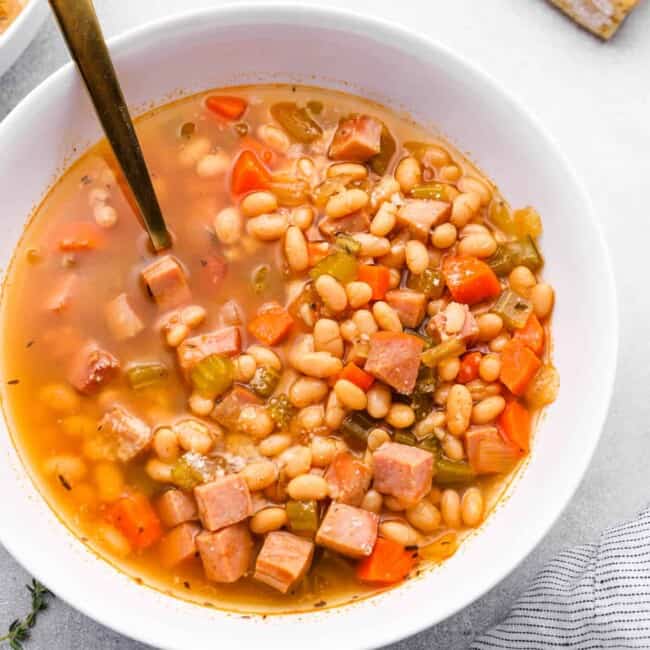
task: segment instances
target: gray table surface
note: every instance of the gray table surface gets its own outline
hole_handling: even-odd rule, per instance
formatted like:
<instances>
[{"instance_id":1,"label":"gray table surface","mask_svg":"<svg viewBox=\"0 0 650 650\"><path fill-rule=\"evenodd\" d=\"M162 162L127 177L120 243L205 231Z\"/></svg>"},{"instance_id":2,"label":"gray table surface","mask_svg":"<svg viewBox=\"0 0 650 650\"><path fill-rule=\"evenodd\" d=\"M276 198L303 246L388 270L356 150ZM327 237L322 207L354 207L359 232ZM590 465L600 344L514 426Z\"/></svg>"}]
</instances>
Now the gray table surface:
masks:
<instances>
[{"instance_id":1,"label":"gray table surface","mask_svg":"<svg viewBox=\"0 0 650 650\"><path fill-rule=\"evenodd\" d=\"M604 44L582 31L541 0L455 0L451 2L414 0L356 0L355 11L383 17L427 34L453 48L501 82L533 110L558 141L586 183L605 228L615 267L621 324L620 356L614 397L605 429L594 459L573 501L541 543L511 575L486 595L450 619L396 645L393 649L466 648L475 636L505 616L513 602L546 561L566 546L594 540L603 528L633 514L648 501L650 351L648 333L650 322L650 294L645 283L650 255L650 2L642 3L612 43ZM55 600L36 626L28 647L54 649L145 648L91 621L61 601ZM16 64L0 80L0 120L29 92L69 58L51 18ZM217 5L217 0L95 0L107 36L148 21L185 10ZM0 546L0 631L29 605L24 585L30 577ZM300 4L347 6L346 0L304 1ZM589 404L577 404L575 408L589 408Z\"/></svg>"}]
</instances>

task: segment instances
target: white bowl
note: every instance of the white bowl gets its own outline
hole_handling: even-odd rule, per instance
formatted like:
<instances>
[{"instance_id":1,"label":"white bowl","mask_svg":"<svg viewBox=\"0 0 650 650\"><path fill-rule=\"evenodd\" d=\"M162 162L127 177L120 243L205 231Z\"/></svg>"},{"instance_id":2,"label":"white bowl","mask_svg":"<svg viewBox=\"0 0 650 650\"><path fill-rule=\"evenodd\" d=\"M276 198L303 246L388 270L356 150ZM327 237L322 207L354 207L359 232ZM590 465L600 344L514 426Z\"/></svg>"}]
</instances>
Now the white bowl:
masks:
<instances>
[{"instance_id":1,"label":"white bowl","mask_svg":"<svg viewBox=\"0 0 650 650\"><path fill-rule=\"evenodd\" d=\"M540 425L529 464L523 469L510 494L479 532L442 566L379 597L339 609L303 615L245 618L178 601L138 584L97 557L67 531L35 489L4 428L0 432L0 540L26 568L77 609L120 632L158 647L199 649L220 646L299 649L376 647L406 637L457 612L499 582L534 548L566 506L583 475L597 443L611 396L617 347L617 310L608 254L588 197L563 155L527 111L494 82L443 47L389 24L343 12L280 6L236 6L180 16L149 25L112 40L111 47L130 105L138 111L181 94L231 84L275 81L300 82L350 90L411 113L419 121L436 126L476 160L498 184L514 206L534 204L544 217L543 249L547 261L546 276L558 291L554 323L554 358L563 380L560 396ZM30 211L66 164L101 134L75 69L69 64L31 93L0 126L0 194L3 198L4 235L0 243L0 263L5 269Z\"/></svg>"},{"instance_id":2,"label":"white bowl","mask_svg":"<svg viewBox=\"0 0 650 650\"><path fill-rule=\"evenodd\" d=\"M46 0L30 0L4 33L0 35L0 76L2 76L17 59L33 39L43 22L48 12Z\"/></svg>"}]
</instances>

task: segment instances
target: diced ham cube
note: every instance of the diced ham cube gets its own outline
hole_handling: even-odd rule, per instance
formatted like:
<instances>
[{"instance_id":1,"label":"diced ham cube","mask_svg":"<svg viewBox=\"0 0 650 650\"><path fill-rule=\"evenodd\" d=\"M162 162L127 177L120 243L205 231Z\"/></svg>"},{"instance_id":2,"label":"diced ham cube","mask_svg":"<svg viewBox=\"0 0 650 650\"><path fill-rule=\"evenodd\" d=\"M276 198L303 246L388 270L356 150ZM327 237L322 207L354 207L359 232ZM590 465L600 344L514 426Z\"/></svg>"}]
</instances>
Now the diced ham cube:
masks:
<instances>
[{"instance_id":1,"label":"diced ham cube","mask_svg":"<svg viewBox=\"0 0 650 650\"><path fill-rule=\"evenodd\" d=\"M210 416L226 429L232 430L236 429L240 412L244 406L254 404L262 404L261 400L253 393L249 390L240 386L235 386L217 403Z\"/></svg>"},{"instance_id":2,"label":"diced ham cube","mask_svg":"<svg viewBox=\"0 0 650 650\"><path fill-rule=\"evenodd\" d=\"M314 551L314 544L308 540L285 531L274 531L267 534L256 561L254 578L276 589L284 594L305 576L310 567Z\"/></svg>"},{"instance_id":3,"label":"diced ham cube","mask_svg":"<svg viewBox=\"0 0 650 650\"><path fill-rule=\"evenodd\" d=\"M105 308L105 315L108 328L115 339L122 341L137 336L144 328L143 322L131 306L126 293L122 293L108 303Z\"/></svg>"},{"instance_id":4,"label":"diced ham cube","mask_svg":"<svg viewBox=\"0 0 650 650\"><path fill-rule=\"evenodd\" d=\"M346 160L363 162L380 152L381 144L382 123L377 119L367 115L357 115L340 120L329 149L329 157L334 160Z\"/></svg>"},{"instance_id":5,"label":"diced ham cube","mask_svg":"<svg viewBox=\"0 0 650 650\"><path fill-rule=\"evenodd\" d=\"M318 228L323 235L327 237L332 238L341 233L352 233L367 232L370 224L370 220L368 215L364 210L360 210L338 219L326 217L320 220L318 224Z\"/></svg>"},{"instance_id":6,"label":"diced ham cube","mask_svg":"<svg viewBox=\"0 0 650 650\"><path fill-rule=\"evenodd\" d=\"M207 579L218 583L231 583L236 581L248 571L252 558L253 542L247 524L239 523L215 532L202 531L196 538L196 543L203 565L205 573Z\"/></svg>"},{"instance_id":7,"label":"diced ham cube","mask_svg":"<svg viewBox=\"0 0 650 650\"><path fill-rule=\"evenodd\" d=\"M194 495L196 499L200 518L205 528L211 532L239 522L252 515L252 504L250 492L247 483L240 475L229 475L199 486L194 489Z\"/></svg>"},{"instance_id":8,"label":"diced ham cube","mask_svg":"<svg viewBox=\"0 0 650 650\"><path fill-rule=\"evenodd\" d=\"M445 309L434 316L432 321L436 328L442 341L452 338L458 338L465 340L473 338L478 335L479 329L475 317L466 304L451 302ZM458 326L459 320L457 316L458 312L462 313L463 320L459 330Z\"/></svg>"},{"instance_id":9,"label":"diced ham cube","mask_svg":"<svg viewBox=\"0 0 650 650\"><path fill-rule=\"evenodd\" d=\"M239 328L231 326L212 332L210 332L185 339L177 348L177 352L179 364L183 371L188 374L192 367L202 359L212 354L216 354L229 356L233 356L240 353L241 347L241 336Z\"/></svg>"},{"instance_id":10,"label":"diced ham cube","mask_svg":"<svg viewBox=\"0 0 650 650\"><path fill-rule=\"evenodd\" d=\"M191 295L184 269L176 259L170 255L166 255L157 259L142 270L142 277L152 296L161 309L170 309L191 301Z\"/></svg>"},{"instance_id":11,"label":"diced ham cube","mask_svg":"<svg viewBox=\"0 0 650 650\"><path fill-rule=\"evenodd\" d=\"M196 537L201 531L201 527L196 523L185 522L175 527L164 535L159 544L159 551L160 561L163 567L167 568L171 568L195 556L197 552Z\"/></svg>"},{"instance_id":12,"label":"diced ham cube","mask_svg":"<svg viewBox=\"0 0 650 650\"><path fill-rule=\"evenodd\" d=\"M373 453L374 465L374 475L373 488L382 493L394 496L407 505L414 505L430 491L433 474L433 455L429 452L423 450L416 447L392 442L386 442Z\"/></svg>"},{"instance_id":13,"label":"diced ham cube","mask_svg":"<svg viewBox=\"0 0 650 650\"><path fill-rule=\"evenodd\" d=\"M198 518L198 512L196 502L193 496L187 494L177 489L170 489L166 491L157 499L156 506L159 516L164 525L171 528L188 521L194 520Z\"/></svg>"},{"instance_id":14,"label":"diced ham cube","mask_svg":"<svg viewBox=\"0 0 650 650\"><path fill-rule=\"evenodd\" d=\"M333 500L350 505L359 506L369 486L371 478L371 472L367 465L356 459L349 452L343 452L336 455L325 474L325 478L328 483L330 496Z\"/></svg>"},{"instance_id":15,"label":"diced ham cube","mask_svg":"<svg viewBox=\"0 0 650 650\"><path fill-rule=\"evenodd\" d=\"M78 351L72 361L68 375L69 382L80 392L86 394L92 394L115 377L119 371L120 365L118 359L107 351L99 347L97 343L91 341Z\"/></svg>"},{"instance_id":16,"label":"diced ham cube","mask_svg":"<svg viewBox=\"0 0 650 650\"><path fill-rule=\"evenodd\" d=\"M400 393L409 394L414 390L420 364L420 358L424 343L422 339L410 334L380 331L370 336L370 347L367 361L365 365L365 370L392 387Z\"/></svg>"},{"instance_id":17,"label":"diced ham cube","mask_svg":"<svg viewBox=\"0 0 650 650\"><path fill-rule=\"evenodd\" d=\"M98 435L103 442L107 457L124 462L130 461L147 448L153 436L151 428L144 422L119 406L114 406L104 414L98 425Z\"/></svg>"},{"instance_id":18,"label":"diced ham cube","mask_svg":"<svg viewBox=\"0 0 650 650\"><path fill-rule=\"evenodd\" d=\"M358 558L370 555L376 542L379 519L376 514L359 508L340 503L333 502L330 506L324 519L316 535L316 543L349 557Z\"/></svg>"},{"instance_id":19,"label":"diced ham cube","mask_svg":"<svg viewBox=\"0 0 650 650\"><path fill-rule=\"evenodd\" d=\"M68 308L77 289L79 284L79 277L75 274L69 273L60 279L51 295L45 300L45 309L54 312L59 313Z\"/></svg>"},{"instance_id":20,"label":"diced ham cube","mask_svg":"<svg viewBox=\"0 0 650 650\"><path fill-rule=\"evenodd\" d=\"M423 320L425 314L427 301L425 294L408 289L396 289L387 292L385 298L386 302L396 311L402 324L406 327L413 328L417 328Z\"/></svg>"},{"instance_id":21,"label":"diced ham cube","mask_svg":"<svg viewBox=\"0 0 650 650\"><path fill-rule=\"evenodd\" d=\"M415 199L409 199L399 209L397 213L397 218L398 224L408 227L413 236L423 241L427 241L431 228L449 217L451 209L450 203L435 200Z\"/></svg>"}]
</instances>

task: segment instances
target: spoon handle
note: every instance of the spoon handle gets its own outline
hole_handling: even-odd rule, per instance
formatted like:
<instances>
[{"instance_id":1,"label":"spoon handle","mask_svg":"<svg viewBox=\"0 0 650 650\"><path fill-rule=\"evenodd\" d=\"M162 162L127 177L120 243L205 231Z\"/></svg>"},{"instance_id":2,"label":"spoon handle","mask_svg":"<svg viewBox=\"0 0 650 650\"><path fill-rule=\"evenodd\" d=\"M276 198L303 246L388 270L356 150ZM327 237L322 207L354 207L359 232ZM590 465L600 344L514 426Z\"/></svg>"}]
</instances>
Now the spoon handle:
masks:
<instances>
[{"instance_id":1,"label":"spoon handle","mask_svg":"<svg viewBox=\"0 0 650 650\"><path fill-rule=\"evenodd\" d=\"M171 238L164 221L123 94L91 0L49 0L71 54L79 69L107 138L128 182L155 250L159 251L171 246Z\"/></svg>"}]
</instances>

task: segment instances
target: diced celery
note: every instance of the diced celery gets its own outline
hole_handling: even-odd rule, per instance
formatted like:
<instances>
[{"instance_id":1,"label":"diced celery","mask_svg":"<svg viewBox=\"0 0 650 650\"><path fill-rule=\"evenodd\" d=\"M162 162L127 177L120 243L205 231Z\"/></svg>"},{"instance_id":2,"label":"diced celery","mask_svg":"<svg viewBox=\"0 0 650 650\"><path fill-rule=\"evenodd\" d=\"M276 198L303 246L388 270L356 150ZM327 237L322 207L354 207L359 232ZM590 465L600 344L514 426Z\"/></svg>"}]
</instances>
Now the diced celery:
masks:
<instances>
[{"instance_id":1,"label":"diced celery","mask_svg":"<svg viewBox=\"0 0 650 650\"><path fill-rule=\"evenodd\" d=\"M515 224L513 215L507 203L498 199L493 199L488 208L488 217L492 224L505 233L511 235L515 235Z\"/></svg>"},{"instance_id":2,"label":"diced celery","mask_svg":"<svg viewBox=\"0 0 650 650\"><path fill-rule=\"evenodd\" d=\"M497 247L497 251L487 260L488 264L497 275L503 276L508 274L517 266L522 265L527 267L532 271L536 271L542 266L543 262L542 258L533 240L529 235L522 239L501 244Z\"/></svg>"},{"instance_id":3,"label":"diced celery","mask_svg":"<svg viewBox=\"0 0 650 650\"><path fill-rule=\"evenodd\" d=\"M297 141L303 143L310 143L317 139L322 133L322 129L319 124L312 119L307 109L303 107L298 107L294 102L282 102L272 105L270 111L273 117L292 138Z\"/></svg>"},{"instance_id":4,"label":"diced celery","mask_svg":"<svg viewBox=\"0 0 650 650\"><path fill-rule=\"evenodd\" d=\"M405 430L399 430L395 432L395 433L393 438L394 442L410 446L417 446L418 442L413 434Z\"/></svg>"},{"instance_id":5,"label":"diced celery","mask_svg":"<svg viewBox=\"0 0 650 650\"><path fill-rule=\"evenodd\" d=\"M369 159L368 163L372 171L379 175L383 175L385 173L396 150L396 142L394 138L387 127L383 124L380 140L380 152Z\"/></svg>"},{"instance_id":6,"label":"diced celery","mask_svg":"<svg viewBox=\"0 0 650 650\"><path fill-rule=\"evenodd\" d=\"M476 475L474 471L468 463L464 461L456 461L442 457L436 458L436 472L434 476L435 483L442 486L448 486L461 485L472 481Z\"/></svg>"},{"instance_id":7,"label":"diced celery","mask_svg":"<svg viewBox=\"0 0 650 650\"><path fill-rule=\"evenodd\" d=\"M318 528L319 523L318 516L318 505L315 500L303 501L297 501L291 500L286 503L286 511L290 530L294 532L308 532L315 533Z\"/></svg>"},{"instance_id":8,"label":"diced celery","mask_svg":"<svg viewBox=\"0 0 650 650\"><path fill-rule=\"evenodd\" d=\"M132 389L139 390L164 383L168 378L168 369L164 364L156 362L142 363L135 364L129 367L126 372L129 383Z\"/></svg>"},{"instance_id":9,"label":"diced celery","mask_svg":"<svg viewBox=\"0 0 650 650\"><path fill-rule=\"evenodd\" d=\"M209 458L195 452L187 452L176 461L172 467L171 478L172 483L184 490L189 491L197 486L212 480L218 475L220 469L224 469L225 465L225 461L221 457L213 458Z\"/></svg>"},{"instance_id":10,"label":"diced celery","mask_svg":"<svg viewBox=\"0 0 650 650\"><path fill-rule=\"evenodd\" d=\"M358 255L361 249L361 243L355 239L350 235L342 233L337 235L335 239L335 243L336 247L345 252L352 255Z\"/></svg>"},{"instance_id":11,"label":"diced celery","mask_svg":"<svg viewBox=\"0 0 650 650\"><path fill-rule=\"evenodd\" d=\"M310 272L310 276L315 280L322 275L331 275L340 282L345 284L357 278L358 265L356 257L344 251L339 250L335 250L316 264Z\"/></svg>"},{"instance_id":12,"label":"diced celery","mask_svg":"<svg viewBox=\"0 0 650 650\"><path fill-rule=\"evenodd\" d=\"M407 280L407 287L411 289L425 294L431 300L435 300L441 297L444 292L445 286L444 276L440 271L428 268L420 274L415 274L409 273Z\"/></svg>"},{"instance_id":13,"label":"diced celery","mask_svg":"<svg viewBox=\"0 0 650 650\"><path fill-rule=\"evenodd\" d=\"M466 348L464 341L456 338L451 338L446 341L442 342L434 347L424 351L422 354L422 363L427 366L432 368L437 366L441 361L449 357L455 356L459 356L465 352Z\"/></svg>"},{"instance_id":14,"label":"diced celery","mask_svg":"<svg viewBox=\"0 0 650 650\"><path fill-rule=\"evenodd\" d=\"M331 196L343 191L355 178L351 175L342 174L337 176L331 177L326 179L312 190L312 199L316 207L323 208Z\"/></svg>"},{"instance_id":15,"label":"diced celery","mask_svg":"<svg viewBox=\"0 0 650 650\"><path fill-rule=\"evenodd\" d=\"M213 399L227 391L233 383L233 365L231 360L227 357L215 354L212 354L200 360L192 369L190 373L192 387L203 396Z\"/></svg>"},{"instance_id":16,"label":"diced celery","mask_svg":"<svg viewBox=\"0 0 650 650\"><path fill-rule=\"evenodd\" d=\"M417 377L415 391L422 393L433 393L437 386L437 376L434 369L425 365L421 365Z\"/></svg>"},{"instance_id":17,"label":"diced celery","mask_svg":"<svg viewBox=\"0 0 650 650\"><path fill-rule=\"evenodd\" d=\"M267 409L271 417L279 429L285 429L288 427L290 422L296 411L295 407L290 402L286 394L280 394L271 398L268 403Z\"/></svg>"},{"instance_id":18,"label":"diced celery","mask_svg":"<svg viewBox=\"0 0 650 650\"><path fill-rule=\"evenodd\" d=\"M425 199L442 201L447 202L452 202L454 198L458 193L448 184L436 182L432 182L419 185L413 188L410 193L411 196L416 199Z\"/></svg>"},{"instance_id":19,"label":"diced celery","mask_svg":"<svg viewBox=\"0 0 650 650\"><path fill-rule=\"evenodd\" d=\"M268 264L262 264L255 268L252 275L252 283L254 292L259 295L267 289L269 283L270 267Z\"/></svg>"},{"instance_id":20,"label":"diced celery","mask_svg":"<svg viewBox=\"0 0 650 650\"><path fill-rule=\"evenodd\" d=\"M420 557L433 562L440 562L452 556L456 551L458 547L458 538L455 531L451 530L445 532L429 544L420 548L419 553Z\"/></svg>"},{"instance_id":21,"label":"diced celery","mask_svg":"<svg viewBox=\"0 0 650 650\"><path fill-rule=\"evenodd\" d=\"M493 312L501 317L507 328L512 329L520 329L525 326L532 311L532 303L515 292L511 290L504 290L499 297L492 309Z\"/></svg>"},{"instance_id":22,"label":"diced celery","mask_svg":"<svg viewBox=\"0 0 650 650\"><path fill-rule=\"evenodd\" d=\"M378 427L381 421L373 419L362 411L351 411L344 419L341 425L341 432L345 435L349 436L363 442L367 441L368 435L371 430Z\"/></svg>"},{"instance_id":23,"label":"diced celery","mask_svg":"<svg viewBox=\"0 0 650 650\"><path fill-rule=\"evenodd\" d=\"M280 375L279 371L269 366L259 366L256 370L252 378L249 383L250 388L258 395L265 398L270 396L275 389L279 381Z\"/></svg>"}]
</instances>

